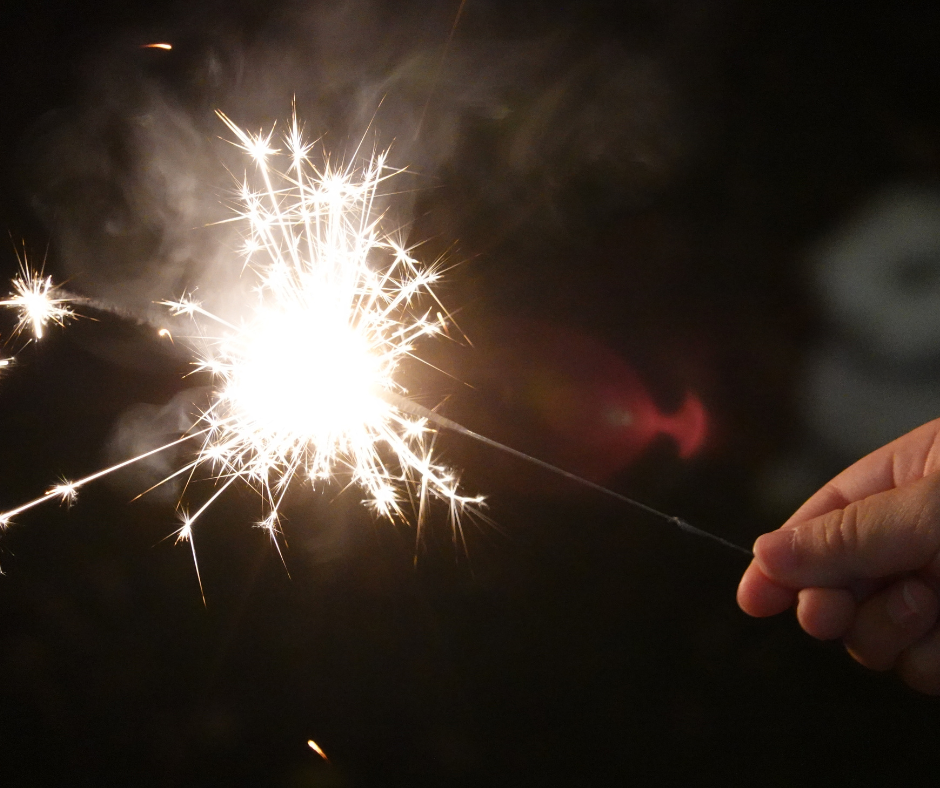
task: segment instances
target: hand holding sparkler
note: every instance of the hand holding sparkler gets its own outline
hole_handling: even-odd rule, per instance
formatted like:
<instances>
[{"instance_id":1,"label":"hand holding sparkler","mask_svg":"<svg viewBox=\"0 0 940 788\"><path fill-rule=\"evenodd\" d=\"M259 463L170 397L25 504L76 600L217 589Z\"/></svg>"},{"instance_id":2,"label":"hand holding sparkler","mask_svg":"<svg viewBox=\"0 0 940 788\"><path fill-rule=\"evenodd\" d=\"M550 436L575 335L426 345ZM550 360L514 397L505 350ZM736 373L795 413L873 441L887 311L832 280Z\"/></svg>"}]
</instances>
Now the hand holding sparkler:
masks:
<instances>
[{"instance_id":1,"label":"hand holding sparkler","mask_svg":"<svg viewBox=\"0 0 940 788\"><path fill-rule=\"evenodd\" d=\"M940 694L940 450L940 420L935 420L880 448L841 473L806 502L778 531L761 536L754 545L755 558L741 580L737 598L743 610L753 616L773 616L795 605L798 619L805 632L820 639L842 638L850 654L860 663L875 670L895 669L909 686L924 693Z\"/></svg>"}]
</instances>

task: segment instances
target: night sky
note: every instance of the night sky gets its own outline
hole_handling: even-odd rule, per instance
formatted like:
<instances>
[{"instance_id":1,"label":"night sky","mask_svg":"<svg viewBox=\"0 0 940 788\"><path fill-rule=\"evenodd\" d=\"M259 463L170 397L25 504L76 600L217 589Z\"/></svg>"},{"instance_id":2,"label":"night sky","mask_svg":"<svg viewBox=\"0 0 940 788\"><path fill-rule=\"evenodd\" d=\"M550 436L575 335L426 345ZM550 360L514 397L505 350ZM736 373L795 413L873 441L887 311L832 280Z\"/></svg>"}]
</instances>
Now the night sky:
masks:
<instances>
[{"instance_id":1,"label":"night sky","mask_svg":"<svg viewBox=\"0 0 940 788\"><path fill-rule=\"evenodd\" d=\"M807 359L832 329L812 288L807 249L885 184L935 184L940 176L938 15L912 4L868 10L807 2L467 2L450 45L444 49L459 2L80 3L69 1L3 7L0 181L0 276L11 278L21 250L70 288L137 309L198 279L229 177L215 108L256 129L288 115L293 94L312 131L341 146L356 138L375 106L375 125L414 166L410 237L429 261L444 252L456 264L441 292L470 341L430 348L427 356L462 382L419 368L409 378L452 418L744 546L777 525L824 480L852 460L811 437L798 393ZM413 526L374 519L355 490L297 491L286 507L284 559L259 529L257 494L236 490L211 508L196 534L205 605L187 546L165 538L178 527L172 498L144 496L129 477L87 487L71 509L51 504L19 517L0 542L0 767L3 785L276 786L471 785L920 784L940 766L940 703L854 664L836 643L812 642L789 615L757 622L740 613L733 597L746 557L462 437L444 434L437 443L469 489L486 493L492 523L468 523L461 543L438 511L418 544ZM162 408L193 386L188 359L128 319L95 313L30 345L8 341L18 362L0 378L0 511L114 461L117 429L142 404ZM781 491L772 471L791 456L812 456L799 479ZM692 440L692 408L704 414L705 438ZM14 320L0 314L0 340L9 341ZM611 402L631 419L609 426ZM171 52L140 49L157 40L175 44ZM190 491L195 501L212 493L205 482ZM329 755L327 764L306 745L310 738Z\"/></svg>"}]
</instances>

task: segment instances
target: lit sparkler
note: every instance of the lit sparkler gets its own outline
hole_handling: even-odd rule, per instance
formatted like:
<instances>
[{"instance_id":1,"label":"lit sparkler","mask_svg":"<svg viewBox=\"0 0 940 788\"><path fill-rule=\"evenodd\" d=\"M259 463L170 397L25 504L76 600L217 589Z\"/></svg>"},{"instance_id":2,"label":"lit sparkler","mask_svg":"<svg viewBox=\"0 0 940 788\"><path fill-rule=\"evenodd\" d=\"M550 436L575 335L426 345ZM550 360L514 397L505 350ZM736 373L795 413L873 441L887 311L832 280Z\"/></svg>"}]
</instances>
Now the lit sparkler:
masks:
<instances>
[{"instance_id":1,"label":"lit sparkler","mask_svg":"<svg viewBox=\"0 0 940 788\"><path fill-rule=\"evenodd\" d=\"M418 342L446 332L451 320L433 290L441 275L441 264L423 265L394 236L382 230L383 214L376 206L380 186L397 172L386 163L386 153L376 153L362 166L335 166L328 158L316 166L295 115L283 142L286 152L273 147L273 132L250 135L219 112L240 147L254 161L254 176L246 174L240 188L237 218L244 223L243 274L252 278L252 296L236 319L224 319L191 295L163 303L174 316L191 319L196 334L186 339L198 368L213 376L212 395L192 427L176 440L77 480L63 480L38 497L0 515L0 529L28 510L53 499L71 505L84 485L159 453L190 442L197 447L190 459L160 484L179 477L191 479L200 471L215 481L216 489L191 515L180 503L181 526L174 535L192 546L194 524L229 487L240 481L258 490L262 499L261 527L277 542L284 496L298 479L321 486L342 478L364 490L366 506L386 518L407 519L406 507L416 512L419 535L432 499L444 502L457 538L462 515L481 515L483 496L461 493L456 473L437 462L431 448L438 427L462 434L665 519L681 529L748 553L743 548L648 506L471 431L411 400L397 373L403 361L417 356ZM107 305L66 294L23 264L11 298L0 304L18 310L17 331L31 330L38 340L48 323L62 324L74 314L69 302L107 309ZM174 340L170 331L162 327L158 335Z\"/></svg>"},{"instance_id":2,"label":"lit sparkler","mask_svg":"<svg viewBox=\"0 0 940 788\"><path fill-rule=\"evenodd\" d=\"M287 151L277 150L272 133L251 135L218 113L255 165L240 186L238 216L245 224L243 275L252 277L253 293L238 320L226 320L203 306L192 294L164 303L174 316L190 318L196 333L187 340L194 353L196 367L211 374L214 384L210 402L196 417L195 425L178 440L78 480L61 482L37 498L0 515L0 526L8 525L14 517L49 500L72 502L83 485L153 454L190 441L198 446L193 457L168 478L191 477L201 470L216 481L216 490L193 514L183 513L177 540L191 541L194 523L234 482L242 481L259 490L263 501L260 525L276 539L283 497L296 479L318 486L343 477L364 490L364 503L383 517L407 519L407 508L414 508L420 530L432 498L445 502L456 533L462 515L481 512L484 498L461 493L456 473L437 462L431 448L434 432L427 419L400 408L408 393L395 376L402 361L415 356L418 341L444 333L450 321L432 289L441 275L440 264L424 266L399 242L380 228L384 217L375 204L382 184L397 172L388 166L385 153L375 153L362 167L313 164L296 115L283 141ZM48 279L25 272L14 282L15 296L0 304L19 310L19 331L30 327L37 339L48 322L62 323L73 312Z\"/></svg>"}]
</instances>

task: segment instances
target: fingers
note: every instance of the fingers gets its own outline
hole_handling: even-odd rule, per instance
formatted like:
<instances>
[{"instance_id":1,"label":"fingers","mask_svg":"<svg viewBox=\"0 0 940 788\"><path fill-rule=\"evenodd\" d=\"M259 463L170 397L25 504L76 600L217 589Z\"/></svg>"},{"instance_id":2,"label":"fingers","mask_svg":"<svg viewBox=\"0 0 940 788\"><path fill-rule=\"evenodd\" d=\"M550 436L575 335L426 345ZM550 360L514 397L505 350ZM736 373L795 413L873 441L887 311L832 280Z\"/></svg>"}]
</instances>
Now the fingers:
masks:
<instances>
[{"instance_id":1,"label":"fingers","mask_svg":"<svg viewBox=\"0 0 940 788\"><path fill-rule=\"evenodd\" d=\"M797 617L802 628L813 637L823 640L831 640L844 637L851 627L856 616L857 606L854 595L846 589L807 588L800 591L798 596Z\"/></svg>"},{"instance_id":2,"label":"fingers","mask_svg":"<svg viewBox=\"0 0 940 788\"><path fill-rule=\"evenodd\" d=\"M806 588L798 593L797 616L801 627L811 636L824 640L843 638L847 650L859 663L873 670L887 670L893 667L910 687L923 693L940 695L940 600L931 585L917 578L906 577L859 603L848 589ZM796 593L775 584L764 576L755 562L747 571L738 592L739 605L752 616L773 615L792 605Z\"/></svg>"},{"instance_id":3,"label":"fingers","mask_svg":"<svg viewBox=\"0 0 940 788\"><path fill-rule=\"evenodd\" d=\"M745 613L757 617L765 617L779 614L792 607L796 599L796 591L776 583L769 579L762 571L756 561L752 561L750 565L745 572L739 584L737 595L738 604Z\"/></svg>"},{"instance_id":4,"label":"fingers","mask_svg":"<svg viewBox=\"0 0 940 788\"><path fill-rule=\"evenodd\" d=\"M901 677L911 688L927 694L940 695L940 626L932 630L926 637L903 652L898 660L897 671Z\"/></svg>"},{"instance_id":5,"label":"fingers","mask_svg":"<svg viewBox=\"0 0 940 788\"><path fill-rule=\"evenodd\" d=\"M940 695L940 449L940 420L936 420L875 451L839 475L812 497L777 531L760 537L754 545L755 558L742 577L738 590L738 604L752 616L773 616L796 604L799 623L808 634L821 639L842 638L853 657L867 667L881 671L894 667L908 685L922 692Z\"/></svg>"},{"instance_id":6,"label":"fingers","mask_svg":"<svg viewBox=\"0 0 940 788\"><path fill-rule=\"evenodd\" d=\"M783 588L848 587L858 579L877 579L917 571L931 564L940 552L940 473L935 473L903 487L876 494L805 522L761 536L754 545L755 560L765 578Z\"/></svg>"},{"instance_id":7,"label":"fingers","mask_svg":"<svg viewBox=\"0 0 940 788\"><path fill-rule=\"evenodd\" d=\"M893 667L901 654L907 649L913 647L933 629L936 623L940 603L931 587L918 578L910 577L898 581L873 596L859 606L851 626L844 639L847 650L861 664L873 670L887 670Z\"/></svg>"},{"instance_id":8,"label":"fingers","mask_svg":"<svg viewBox=\"0 0 940 788\"><path fill-rule=\"evenodd\" d=\"M866 456L838 475L803 504L783 527L787 527L844 507L851 503L910 483L940 470L940 418L910 432Z\"/></svg>"}]
</instances>

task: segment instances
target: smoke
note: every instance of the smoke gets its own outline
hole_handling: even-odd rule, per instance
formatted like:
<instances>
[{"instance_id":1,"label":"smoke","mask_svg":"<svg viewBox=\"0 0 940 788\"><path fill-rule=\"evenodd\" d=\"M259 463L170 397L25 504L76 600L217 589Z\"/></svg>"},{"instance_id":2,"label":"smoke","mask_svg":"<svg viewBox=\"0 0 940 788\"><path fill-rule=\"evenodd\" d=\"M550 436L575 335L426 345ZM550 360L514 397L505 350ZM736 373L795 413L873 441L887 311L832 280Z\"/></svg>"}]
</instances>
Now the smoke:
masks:
<instances>
[{"instance_id":1,"label":"smoke","mask_svg":"<svg viewBox=\"0 0 940 788\"><path fill-rule=\"evenodd\" d=\"M108 464L117 464L131 457L139 456L177 440L180 435L192 427L195 420L193 414L199 404L205 400L206 390L194 388L182 392L163 405L141 403L128 408L114 425L107 449ZM136 495L147 490L146 500L159 503L175 503L179 498L186 478L178 477L166 481L180 468L179 456L193 447L179 445L165 451L154 454L106 477L112 486L129 495Z\"/></svg>"},{"instance_id":2,"label":"smoke","mask_svg":"<svg viewBox=\"0 0 940 788\"><path fill-rule=\"evenodd\" d=\"M416 195L439 186L442 170L470 173L469 191L495 205L508 221L521 214L520 202L554 207L571 185L613 189L617 202L642 206L663 192L678 176L690 152L689 114L663 60L656 51L566 33L562 16L554 28L526 31L495 3L475 2L466 8L458 35L449 40L458 2L325 1L275 4L260 18L204 14L194 21L178 20L167 24L173 51L140 49L140 34L126 35L89 59L75 104L52 113L31 134L27 154L32 205L47 225L54 247L55 265L76 289L147 316L160 316L152 303L198 287L207 294L225 291L240 269L234 264L235 229L226 223L228 195L246 165L213 112L220 108L242 127L255 131L285 121L295 101L307 131L336 160L348 160L361 143L363 152L391 147L390 163L410 171L396 186L390 221L408 226ZM480 128L491 145L484 162L478 149Z\"/></svg>"},{"instance_id":3,"label":"smoke","mask_svg":"<svg viewBox=\"0 0 940 788\"><path fill-rule=\"evenodd\" d=\"M294 103L309 135L335 161L350 161L360 145L364 154L391 147L390 165L409 169L395 184L386 209L388 221L407 229L418 195L431 192L455 172L463 180L466 204L441 213L452 217L482 212L499 216L504 228L536 214L553 226L564 226L566 194L588 190L618 205L643 206L656 199L679 178L692 153L689 113L660 53L647 47L629 47L596 33L590 38L566 30L566 19L530 30L497 2L474 2L465 11L459 36L449 37L459 2L318 1L277 3L251 18L206 11L194 19L170 20L165 27L172 51L142 49L140 34L129 33L84 63L82 85L72 105L54 111L32 130L26 152L31 204L49 229L54 270L76 290L160 325L167 316L159 301L192 292L214 312L230 318L241 298L238 230L228 220L232 189L246 167L244 155L222 138L229 135L214 113L219 108L242 127L254 131L285 122ZM128 412L117 426L111 449L116 460L149 448L189 425L193 399L187 394L162 407L142 405ZM165 475L174 464L161 455L142 471L146 485ZM465 229L458 225L446 230L454 238Z\"/></svg>"},{"instance_id":4,"label":"smoke","mask_svg":"<svg viewBox=\"0 0 940 788\"><path fill-rule=\"evenodd\" d=\"M66 115L45 138L46 146L34 172L39 185L33 201L48 223L55 242L56 261L75 289L146 317L155 317L154 301L197 283L215 269L225 245L224 237L211 226L222 217L217 200L210 199L217 176L213 173L214 159L208 142L181 107L157 85L144 80L113 83L100 102Z\"/></svg>"}]
</instances>

